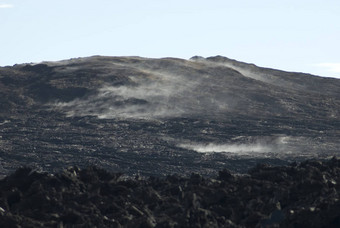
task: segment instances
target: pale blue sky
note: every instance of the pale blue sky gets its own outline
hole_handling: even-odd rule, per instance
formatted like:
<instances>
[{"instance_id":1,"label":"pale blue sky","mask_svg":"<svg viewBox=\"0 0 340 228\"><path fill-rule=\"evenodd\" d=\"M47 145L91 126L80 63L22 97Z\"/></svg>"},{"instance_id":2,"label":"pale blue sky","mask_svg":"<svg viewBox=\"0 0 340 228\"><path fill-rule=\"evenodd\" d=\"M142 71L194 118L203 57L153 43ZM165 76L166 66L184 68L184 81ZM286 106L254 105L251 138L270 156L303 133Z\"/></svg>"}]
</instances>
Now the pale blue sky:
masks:
<instances>
[{"instance_id":1,"label":"pale blue sky","mask_svg":"<svg viewBox=\"0 0 340 228\"><path fill-rule=\"evenodd\" d=\"M254 63L260 66L275 68L284 70L311 73L325 76L340 77L340 0L283 0L279 1L267 0L205 0L146 0L142 1L132 0L91 0L0 0L0 66L47 60L57 60L95 55L159 57L177 57L187 59L194 55L207 56L221 55L246 62Z\"/></svg>"}]
</instances>

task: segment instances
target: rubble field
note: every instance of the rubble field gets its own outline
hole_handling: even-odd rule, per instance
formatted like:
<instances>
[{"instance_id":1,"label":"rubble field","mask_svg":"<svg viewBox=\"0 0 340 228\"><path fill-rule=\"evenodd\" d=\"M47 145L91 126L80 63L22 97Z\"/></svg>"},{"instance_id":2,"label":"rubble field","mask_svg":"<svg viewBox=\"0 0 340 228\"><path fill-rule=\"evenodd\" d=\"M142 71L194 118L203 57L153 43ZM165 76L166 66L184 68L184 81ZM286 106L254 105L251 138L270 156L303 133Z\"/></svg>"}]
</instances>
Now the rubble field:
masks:
<instances>
[{"instance_id":1,"label":"rubble field","mask_svg":"<svg viewBox=\"0 0 340 228\"><path fill-rule=\"evenodd\" d=\"M233 174L226 169L220 171L216 177L205 177L194 173L189 176L171 175L162 178L156 177L127 176L120 173L112 173L100 168L94 167L83 168L71 167L55 174L44 172L42 173L27 167L20 168L0 181L0 227L7 227L340 227L340 203L339 199L340 183L340 160L334 157L326 161L310 160L285 166L273 166L266 164L260 164L249 170L247 174Z\"/></svg>"}]
</instances>

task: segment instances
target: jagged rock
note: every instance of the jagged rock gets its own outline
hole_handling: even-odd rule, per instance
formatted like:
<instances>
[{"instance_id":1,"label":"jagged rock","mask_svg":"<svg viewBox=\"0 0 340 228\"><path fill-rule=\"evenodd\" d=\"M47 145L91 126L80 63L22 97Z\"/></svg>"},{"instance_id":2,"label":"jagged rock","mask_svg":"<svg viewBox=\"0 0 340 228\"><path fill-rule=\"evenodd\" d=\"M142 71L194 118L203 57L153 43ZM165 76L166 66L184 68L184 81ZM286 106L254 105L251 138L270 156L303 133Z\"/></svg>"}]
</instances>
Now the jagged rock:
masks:
<instances>
[{"instance_id":1,"label":"jagged rock","mask_svg":"<svg viewBox=\"0 0 340 228\"><path fill-rule=\"evenodd\" d=\"M333 180L340 180L340 172L334 173L340 166L340 162L336 157L330 160L321 162L309 161L294 165L277 167L265 165L259 165L250 171L250 175L241 175L235 176L225 169L221 171L216 178L204 178L198 174L192 174L188 177L174 175L163 178L122 178L122 174L109 172L93 166L85 169L71 167L59 173L53 174L38 172L29 168L22 168L0 181L0 226L5 227L55 227L84 226L117 227L288 227L296 226L302 227L338 227L340 223L340 203L339 199L340 185L334 183L330 188L327 181L331 176ZM326 179L320 179L320 171ZM303 174L307 178L300 178Z\"/></svg>"}]
</instances>

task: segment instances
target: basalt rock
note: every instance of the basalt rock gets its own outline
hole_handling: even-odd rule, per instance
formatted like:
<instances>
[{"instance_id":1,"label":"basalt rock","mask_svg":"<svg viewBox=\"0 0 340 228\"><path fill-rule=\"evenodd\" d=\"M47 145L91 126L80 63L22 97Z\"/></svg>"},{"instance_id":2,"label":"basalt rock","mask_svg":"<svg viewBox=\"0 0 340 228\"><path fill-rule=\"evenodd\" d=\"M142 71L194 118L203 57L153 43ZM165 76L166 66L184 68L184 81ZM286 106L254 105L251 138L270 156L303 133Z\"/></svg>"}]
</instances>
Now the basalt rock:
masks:
<instances>
[{"instance_id":1,"label":"basalt rock","mask_svg":"<svg viewBox=\"0 0 340 228\"><path fill-rule=\"evenodd\" d=\"M246 175L235 175L225 169L219 172L219 176L215 178L205 178L198 174L193 174L188 177L173 175L163 178L152 177L148 178L131 178L118 173L111 173L96 167L82 169L71 167L59 173L53 174L38 172L29 168L22 168L0 181L0 226L5 227L72 227L77 226L96 227L340 227L340 203L339 199L340 187L340 167L339 159L334 158L323 162L314 160L288 166L277 166L259 165Z\"/></svg>"}]
</instances>

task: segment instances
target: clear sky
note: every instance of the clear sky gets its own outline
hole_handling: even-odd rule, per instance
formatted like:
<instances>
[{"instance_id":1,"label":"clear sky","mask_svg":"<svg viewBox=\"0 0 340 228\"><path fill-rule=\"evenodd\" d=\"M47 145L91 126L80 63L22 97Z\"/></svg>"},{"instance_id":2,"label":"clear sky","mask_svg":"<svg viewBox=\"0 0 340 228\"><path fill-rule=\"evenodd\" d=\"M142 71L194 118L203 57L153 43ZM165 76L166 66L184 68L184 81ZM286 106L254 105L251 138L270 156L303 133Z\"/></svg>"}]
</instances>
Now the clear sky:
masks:
<instances>
[{"instance_id":1,"label":"clear sky","mask_svg":"<svg viewBox=\"0 0 340 228\"><path fill-rule=\"evenodd\" d=\"M48 60L57 60L95 55L159 57L176 57L188 59L196 54L205 57L219 55L261 66L291 71L305 72L325 76L340 77L340 0L232 0L142 0L91 0L0 0L0 66Z\"/></svg>"}]
</instances>

